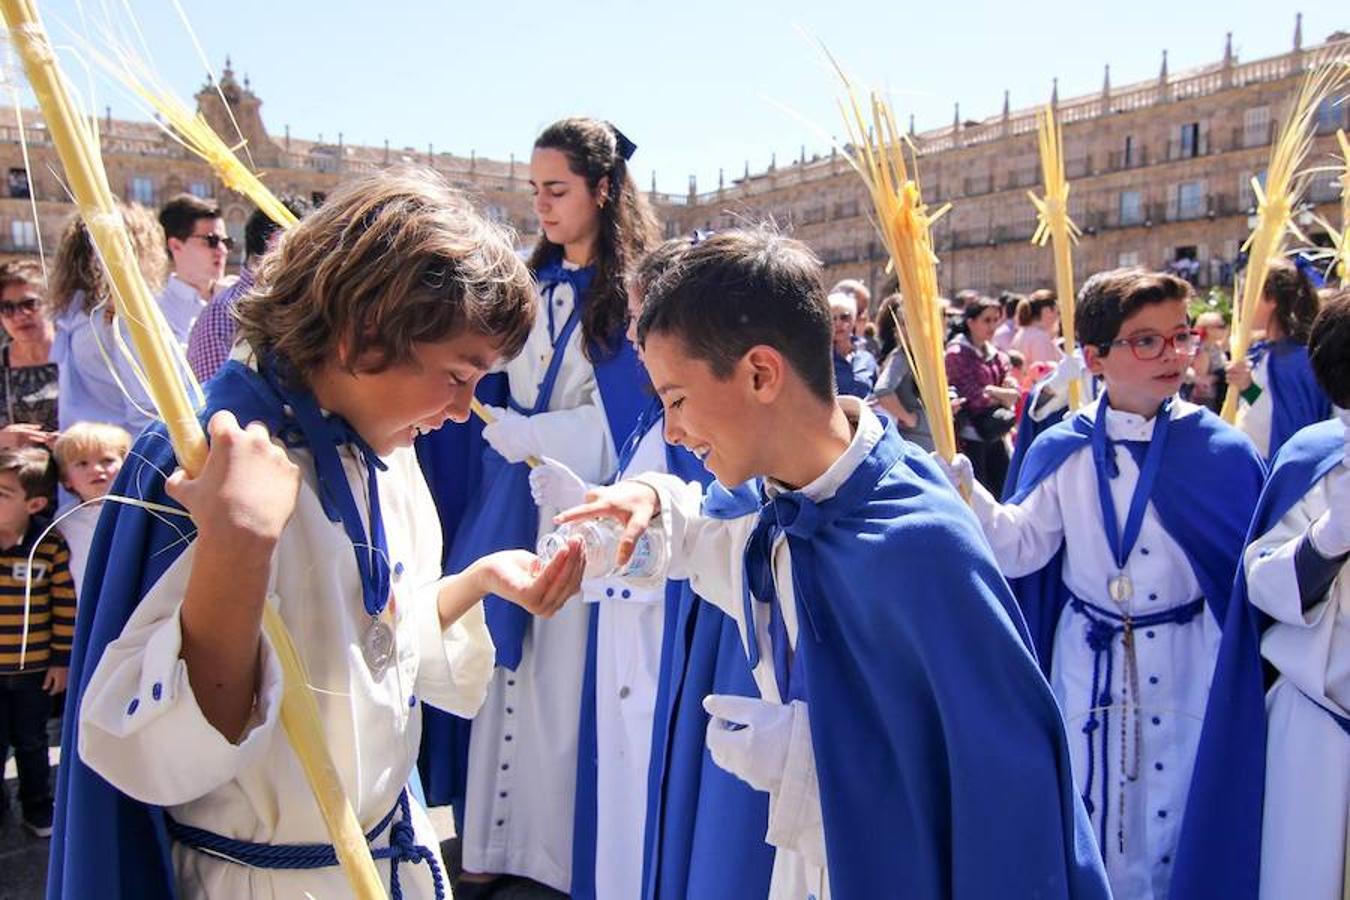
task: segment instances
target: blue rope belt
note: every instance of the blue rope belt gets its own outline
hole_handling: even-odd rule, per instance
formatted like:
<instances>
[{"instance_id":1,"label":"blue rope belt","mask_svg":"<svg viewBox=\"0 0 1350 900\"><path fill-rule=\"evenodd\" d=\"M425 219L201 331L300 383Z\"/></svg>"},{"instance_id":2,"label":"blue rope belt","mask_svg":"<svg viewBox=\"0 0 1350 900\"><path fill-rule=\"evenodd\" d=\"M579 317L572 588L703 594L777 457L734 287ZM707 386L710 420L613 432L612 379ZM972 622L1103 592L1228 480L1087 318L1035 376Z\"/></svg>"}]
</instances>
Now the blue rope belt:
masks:
<instances>
[{"instance_id":1,"label":"blue rope belt","mask_svg":"<svg viewBox=\"0 0 1350 900\"><path fill-rule=\"evenodd\" d=\"M216 856L227 861L253 868L297 870L333 867L339 864L334 846L327 844L265 844L229 838L206 830L180 823L166 816L168 832L174 840L194 850ZM446 900L444 878L434 852L416 841L411 819L407 789L400 794L398 802L365 837L370 844L386 830L390 830L388 846L372 850L373 859L390 859L390 886L391 900L401 900L402 894L398 873L399 863L426 863L432 875L436 900ZM393 822L395 815L401 813L400 821Z\"/></svg>"},{"instance_id":2,"label":"blue rope belt","mask_svg":"<svg viewBox=\"0 0 1350 900\"><path fill-rule=\"evenodd\" d=\"M1096 809L1092 796L1096 775L1096 734L1101 730L1100 849L1105 856L1107 849L1108 790L1107 767L1108 756L1106 734L1109 729L1109 711L1114 702L1111 689L1114 667L1114 644L1117 635L1124 635L1127 673L1130 677L1127 690L1132 691L1136 729L1135 750L1139 752L1138 690L1134 654L1133 634L1136 629L1172 624L1186 624L1204 610L1203 597L1162 611L1138 617L1123 615L1071 596L1069 606L1088 620L1085 639L1093 654L1093 672L1089 716L1082 728L1087 740L1087 769L1083 797L1089 816L1093 815ZM1123 817L1118 824L1118 841L1122 854L1124 850ZM1125 731L1122 731L1122 766L1124 766ZM1133 774L1126 773L1125 777L1132 781L1138 778L1137 767Z\"/></svg>"}]
</instances>

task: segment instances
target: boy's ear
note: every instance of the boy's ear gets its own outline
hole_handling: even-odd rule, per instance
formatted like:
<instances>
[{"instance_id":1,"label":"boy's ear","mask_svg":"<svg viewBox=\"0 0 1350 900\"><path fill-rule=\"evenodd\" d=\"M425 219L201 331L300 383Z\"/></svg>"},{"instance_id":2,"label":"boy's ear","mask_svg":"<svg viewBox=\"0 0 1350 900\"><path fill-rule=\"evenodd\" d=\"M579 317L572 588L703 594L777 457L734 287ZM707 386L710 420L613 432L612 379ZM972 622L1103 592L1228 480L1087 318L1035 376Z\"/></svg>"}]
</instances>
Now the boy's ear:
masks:
<instances>
[{"instance_id":1,"label":"boy's ear","mask_svg":"<svg viewBox=\"0 0 1350 900\"><path fill-rule=\"evenodd\" d=\"M766 345L758 345L751 348L742 359L742 364L748 369L751 391L760 402L769 403L776 399L782 390L787 373L786 362L782 354L773 348Z\"/></svg>"},{"instance_id":2,"label":"boy's ear","mask_svg":"<svg viewBox=\"0 0 1350 900\"><path fill-rule=\"evenodd\" d=\"M25 505L30 516L40 513L48 504L48 498L44 496L26 498Z\"/></svg>"},{"instance_id":3,"label":"boy's ear","mask_svg":"<svg viewBox=\"0 0 1350 900\"><path fill-rule=\"evenodd\" d=\"M1102 373L1102 352L1096 345L1083 345L1082 350L1086 366L1089 373L1095 376L1100 376Z\"/></svg>"}]
</instances>

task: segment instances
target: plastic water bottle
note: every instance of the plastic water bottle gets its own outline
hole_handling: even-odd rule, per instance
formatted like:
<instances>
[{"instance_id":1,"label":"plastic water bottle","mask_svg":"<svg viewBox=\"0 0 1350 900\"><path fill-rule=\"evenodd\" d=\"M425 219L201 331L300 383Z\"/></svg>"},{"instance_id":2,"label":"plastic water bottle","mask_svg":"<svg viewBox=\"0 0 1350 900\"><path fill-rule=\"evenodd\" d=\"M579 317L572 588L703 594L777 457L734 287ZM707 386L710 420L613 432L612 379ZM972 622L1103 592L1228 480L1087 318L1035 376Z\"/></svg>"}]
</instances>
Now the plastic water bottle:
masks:
<instances>
[{"instance_id":1,"label":"plastic water bottle","mask_svg":"<svg viewBox=\"0 0 1350 900\"><path fill-rule=\"evenodd\" d=\"M571 538L581 538L585 557L584 578L619 577L637 580L658 580L663 577L665 562L665 543L657 532L654 524L638 537L630 560L622 568L616 564L619 541L624 530L618 521L608 518L598 518L566 524L540 538L537 547L537 554L545 565L564 549Z\"/></svg>"}]
</instances>

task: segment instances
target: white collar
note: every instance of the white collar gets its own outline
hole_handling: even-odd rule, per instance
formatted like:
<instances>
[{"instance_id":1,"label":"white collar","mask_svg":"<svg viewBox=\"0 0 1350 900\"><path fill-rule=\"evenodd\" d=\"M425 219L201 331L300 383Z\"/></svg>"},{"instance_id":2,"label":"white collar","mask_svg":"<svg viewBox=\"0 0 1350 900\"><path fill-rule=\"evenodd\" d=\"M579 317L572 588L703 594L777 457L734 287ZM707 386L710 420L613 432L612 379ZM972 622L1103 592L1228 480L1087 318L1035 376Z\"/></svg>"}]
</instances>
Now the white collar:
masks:
<instances>
[{"instance_id":1,"label":"white collar","mask_svg":"<svg viewBox=\"0 0 1350 900\"><path fill-rule=\"evenodd\" d=\"M1138 414L1108 407L1106 414L1107 437L1113 441L1151 441L1157 417L1146 418ZM1200 407L1175 396L1172 401L1170 419L1174 421L1199 412ZM1081 414L1087 416L1090 421L1095 421L1099 405L1104 399L1100 397L1083 408Z\"/></svg>"},{"instance_id":2,"label":"white collar","mask_svg":"<svg viewBox=\"0 0 1350 900\"><path fill-rule=\"evenodd\" d=\"M809 484L800 489L800 493L812 501L818 503L831 499L866 458L884 434L884 427L879 419L861 399L850 396L839 396L836 401L843 410L853 432L850 443L843 453L819 476ZM792 489L770 478L765 478L765 492L771 498Z\"/></svg>"}]
</instances>

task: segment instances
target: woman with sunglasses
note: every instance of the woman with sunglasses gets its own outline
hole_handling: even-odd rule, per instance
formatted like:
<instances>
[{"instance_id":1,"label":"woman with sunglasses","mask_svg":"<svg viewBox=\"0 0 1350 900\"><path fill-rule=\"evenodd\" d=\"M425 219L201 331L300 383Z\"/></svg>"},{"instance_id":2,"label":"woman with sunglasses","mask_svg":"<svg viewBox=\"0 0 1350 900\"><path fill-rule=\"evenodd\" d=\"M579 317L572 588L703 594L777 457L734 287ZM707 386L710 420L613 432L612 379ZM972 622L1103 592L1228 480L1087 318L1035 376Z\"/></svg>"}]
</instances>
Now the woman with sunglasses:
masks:
<instances>
[{"instance_id":1,"label":"woman with sunglasses","mask_svg":"<svg viewBox=\"0 0 1350 900\"><path fill-rule=\"evenodd\" d=\"M79 421L100 422L116 425L135 435L151 420L153 408L126 357L119 349L113 314L111 289L82 219L75 215L66 225L54 260L49 291L55 328L51 357L59 368L59 425L62 430ZM120 210L142 272L153 291L163 283L165 259L163 233L155 219L142 206L130 205ZM117 329L125 339L126 329Z\"/></svg>"},{"instance_id":2,"label":"woman with sunglasses","mask_svg":"<svg viewBox=\"0 0 1350 900\"><path fill-rule=\"evenodd\" d=\"M46 446L54 438L58 425L57 401L58 393L57 366L49 360L53 337L53 326L47 315L45 300L45 283L40 268L29 260L0 265L0 320L10 341L0 354L0 390L4 393L0 406L0 450L30 446Z\"/></svg>"}]
</instances>

